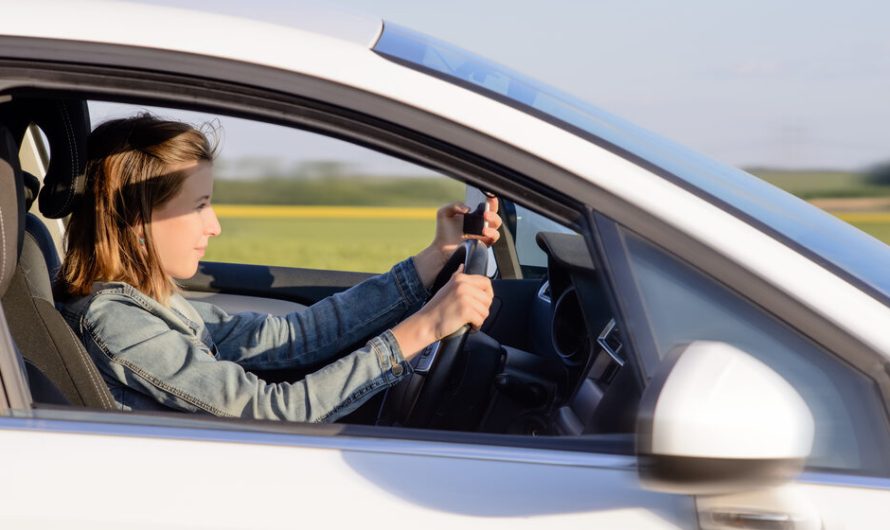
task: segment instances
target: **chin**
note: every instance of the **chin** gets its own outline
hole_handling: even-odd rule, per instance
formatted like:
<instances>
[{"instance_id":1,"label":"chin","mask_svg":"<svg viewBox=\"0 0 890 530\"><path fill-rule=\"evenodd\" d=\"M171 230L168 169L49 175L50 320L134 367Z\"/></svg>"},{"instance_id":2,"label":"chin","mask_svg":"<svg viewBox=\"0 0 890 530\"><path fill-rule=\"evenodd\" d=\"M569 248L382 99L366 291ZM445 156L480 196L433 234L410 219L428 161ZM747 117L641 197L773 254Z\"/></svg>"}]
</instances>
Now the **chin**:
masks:
<instances>
[{"instance_id":1,"label":"chin","mask_svg":"<svg viewBox=\"0 0 890 530\"><path fill-rule=\"evenodd\" d=\"M197 273L198 269L198 264L196 263L193 267L180 269L171 273L170 276L176 280L187 280L193 277Z\"/></svg>"}]
</instances>

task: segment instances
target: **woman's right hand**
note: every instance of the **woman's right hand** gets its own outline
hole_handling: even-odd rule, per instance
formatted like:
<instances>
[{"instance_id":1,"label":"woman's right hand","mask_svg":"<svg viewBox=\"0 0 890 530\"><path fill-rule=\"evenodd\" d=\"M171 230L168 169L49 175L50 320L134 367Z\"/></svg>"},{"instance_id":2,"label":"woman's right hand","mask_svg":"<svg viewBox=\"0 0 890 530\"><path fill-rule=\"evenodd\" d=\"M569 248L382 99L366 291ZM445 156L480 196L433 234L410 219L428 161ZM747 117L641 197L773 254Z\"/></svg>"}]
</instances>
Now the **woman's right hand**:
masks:
<instances>
[{"instance_id":1,"label":"woman's right hand","mask_svg":"<svg viewBox=\"0 0 890 530\"><path fill-rule=\"evenodd\" d=\"M490 279L480 275L468 275L463 273L462 264L448 281L422 309L393 328L392 331L406 360L411 358L428 345L444 338L458 330L465 324L469 324L473 329L479 329L488 316L491 303L493 299L493 291Z\"/></svg>"}]
</instances>

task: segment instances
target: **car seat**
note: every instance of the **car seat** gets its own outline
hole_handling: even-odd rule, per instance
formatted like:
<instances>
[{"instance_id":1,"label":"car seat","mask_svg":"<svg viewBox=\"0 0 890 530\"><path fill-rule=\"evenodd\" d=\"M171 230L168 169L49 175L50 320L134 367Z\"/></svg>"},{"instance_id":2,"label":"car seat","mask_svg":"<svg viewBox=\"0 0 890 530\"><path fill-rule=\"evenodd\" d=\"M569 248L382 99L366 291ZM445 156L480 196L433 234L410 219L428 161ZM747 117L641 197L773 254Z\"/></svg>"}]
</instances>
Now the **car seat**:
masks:
<instances>
[{"instance_id":1,"label":"car seat","mask_svg":"<svg viewBox=\"0 0 890 530\"><path fill-rule=\"evenodd\" d=\"M24 359L34 400L38 403L61 403L103 409L116 409L115 404L105 383L91 358L59 312L55 308L49 264L58 263L58 256L45 228L36 216L26 217L36 192L32 178L29 186L25 185L25 177L19 166L18 151L25 130L30 123L37 123L48 137L52 157L44 184L51 187L46 208L40 207L44 215L48 211L60 217L70 213L74 192L73 186L81 177L85 155L85 141L90 128L85 102L77 100L45 100L13 97L12 101L0 104L0 133L5 139L0 150L0 159L10 166L14 175L13 182L3 184L2 196L15 195L19 228L17 261L2 302L12 336Z\"/></svg>"}]
</instances>

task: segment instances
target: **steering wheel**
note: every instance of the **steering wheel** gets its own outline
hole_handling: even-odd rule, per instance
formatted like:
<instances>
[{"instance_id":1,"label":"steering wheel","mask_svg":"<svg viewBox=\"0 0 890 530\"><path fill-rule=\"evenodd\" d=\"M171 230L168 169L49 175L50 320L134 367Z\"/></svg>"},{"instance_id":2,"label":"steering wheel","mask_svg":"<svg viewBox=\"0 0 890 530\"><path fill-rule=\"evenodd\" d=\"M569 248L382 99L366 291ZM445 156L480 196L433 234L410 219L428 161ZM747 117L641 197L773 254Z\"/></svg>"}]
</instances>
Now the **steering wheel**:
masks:
<instances>
[{"instance_id":1,"label":"steering wheel","mask_svg":"<svg viewBox=\"0 0 890 530\"><path fill-rule=\"evenodd\" d=\"M444 399L452 374L462 373L468 360L462 352L470 326L465 324L457 331L426 348L411 361L413 373L387 392L378 419L378 424L395 424L414 427L425 427L429 425ZM444 286L458 268L460 264L464 264L464 273L486 275L488 260L487 246L475 239L466 239L458 248L445 264L434 282L432 292L436 292Z\"/></svg>"}]
</instances>

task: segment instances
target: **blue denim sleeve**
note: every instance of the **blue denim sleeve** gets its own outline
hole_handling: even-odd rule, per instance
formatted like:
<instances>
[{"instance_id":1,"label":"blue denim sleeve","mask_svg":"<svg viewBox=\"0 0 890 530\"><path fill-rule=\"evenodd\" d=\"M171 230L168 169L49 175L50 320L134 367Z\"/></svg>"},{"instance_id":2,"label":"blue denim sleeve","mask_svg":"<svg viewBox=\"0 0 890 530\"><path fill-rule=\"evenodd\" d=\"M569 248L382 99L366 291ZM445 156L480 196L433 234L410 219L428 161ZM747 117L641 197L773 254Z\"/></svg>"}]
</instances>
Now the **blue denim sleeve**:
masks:
<instances>
[{"instance_id":1,"label":"blue denim sleeve","mask_svg":"<svg viewBox=\"0 0 890 530\"><path fill-rule=\"evenodd\" d=\"M402 363L402 356L397 343L389 330L372 339L363 347L296 382L274 384L266 383L236 363L217 359L209 348L186 328L178 328L160 312L148 310L139 300L122 293L111 293L95 298L81 320L80 332L85 344L104 376L151 397L159 403L173 409L233 417L314 422L333 421L353 410L379 390L396 383L406 371Z\"/></svg>"},{"instance_id":2,"label":"blue denim sleeve","mask_svg":"<svg viewBox=\"0 0 890 530\"><path fill-rule=\"evenodd\" d=\"M368 279L343 292L335 294L316 303L305 310L281 316L252 313L229 314L214 305L200 302L191 302L192 306L197 310L218 349L220 358L238 363L249 369L276 369L315 366L330 360L349 347L381 332L417 310L427 298L429 294L422 284L410 258L396 264L389 272Z\"/></svg>"}]
</instances>

